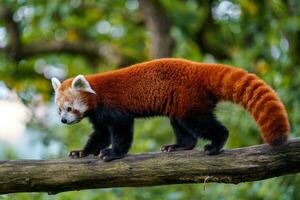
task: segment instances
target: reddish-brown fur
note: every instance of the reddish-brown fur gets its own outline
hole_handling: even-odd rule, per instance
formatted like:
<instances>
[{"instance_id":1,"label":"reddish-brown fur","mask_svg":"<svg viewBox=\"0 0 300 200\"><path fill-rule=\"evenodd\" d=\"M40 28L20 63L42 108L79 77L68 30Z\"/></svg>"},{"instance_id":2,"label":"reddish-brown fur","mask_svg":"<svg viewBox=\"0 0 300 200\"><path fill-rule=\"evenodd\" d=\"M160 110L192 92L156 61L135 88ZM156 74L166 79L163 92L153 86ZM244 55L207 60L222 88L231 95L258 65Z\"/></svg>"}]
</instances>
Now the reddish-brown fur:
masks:
<instances>
[{"instance_id":1,"label":"reddish-brown fur","mask_svg":"<svg viewBox=\"0 0 300 200\"><path fill-rule=\"evenodd\" d=\"M241 69L219 64L209 64L193 62L182 59L175 59L168 58L155 60L134 65L129 67L114 71L86 76L86 78L97 95L96 100L92 100L92 95L84 94L84 97L92 109L98 101L117 109L139 114L142 116L146 113L156 113L171 116L175 116L182 119L186 118L189 113L194 112L202 113L214 108L215 104L222 100L226 100L234 102L241 105L250 112L258 124L264 141L272 145L279 144L287 140L290 128L286 111L281 101L274 91L261 80L254 75L247 72ZM64 82L60 90L70 87L72 78Z\"/></svg>"}]
</instances>

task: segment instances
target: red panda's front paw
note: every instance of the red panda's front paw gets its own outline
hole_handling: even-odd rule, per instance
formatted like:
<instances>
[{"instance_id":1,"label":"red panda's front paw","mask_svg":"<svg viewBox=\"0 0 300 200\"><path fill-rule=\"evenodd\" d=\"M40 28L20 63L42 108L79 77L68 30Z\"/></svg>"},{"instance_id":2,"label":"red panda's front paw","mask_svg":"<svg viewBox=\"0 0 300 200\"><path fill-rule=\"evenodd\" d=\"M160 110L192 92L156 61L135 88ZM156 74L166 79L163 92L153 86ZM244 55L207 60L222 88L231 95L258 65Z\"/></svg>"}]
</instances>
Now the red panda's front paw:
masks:
<instances>
[{"instance_id":1,"label":"red panda's front paw","mask_svg":"<svg viewBox=\"0 0 300 200\"><path fill-rule=\"evenodd\" d=\"M101 150L99 156L99 158L103 159L102 160L107 162L110 161L117 159L123 158L126 155L124 154L118 154L114 153L112 149L110 148L106 148L108 149Z\"/></svg>"},{"instance_id":2,"label":"red panda's front paw","mask_svg":"<svg viewBox=\"0 0 300 200\"><path fill-rule=\"evenodd\" d=\"M170 144L172 145L164 145L161 147L161 151L164 152L170 152L178 150L179 145L175 144Z\"/></svg>"},{"instance_id":3,"label":"red panda's front paw","mask_svg":"<svg viewBox=\"0 0 300 200\"><path fill-rule=\"evenodd\" d=\"M215 146L211 144L208 144L204 146L204 152L208 155L216 155L220 153L221 151L221 149L216 147Z\"/></svg>"},{"instance_id":4,"label":"red panda's front paw","mask_svg":"<svg viewBox=\"0 0 300 200\"><path fill-rule=\"evenodd\" d=\"M70 151L69 156L71 158L80 158L85 157L88 155L81 150L72 150L74 151Z\"/></svg>"}]
</instances>

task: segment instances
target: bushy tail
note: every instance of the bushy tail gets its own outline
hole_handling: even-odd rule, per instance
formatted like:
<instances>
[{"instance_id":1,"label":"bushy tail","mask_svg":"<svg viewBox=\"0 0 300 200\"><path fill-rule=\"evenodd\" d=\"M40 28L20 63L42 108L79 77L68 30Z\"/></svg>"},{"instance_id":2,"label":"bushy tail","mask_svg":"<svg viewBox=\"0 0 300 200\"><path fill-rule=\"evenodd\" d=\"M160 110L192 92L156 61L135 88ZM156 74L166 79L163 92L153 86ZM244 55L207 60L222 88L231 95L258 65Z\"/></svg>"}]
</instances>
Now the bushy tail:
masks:
<instances>
[{"instance_id":1,"label":"bushy tail","mask_svg":"<svg viewBox=\"0 0 300 200\"><path fill-rule=\"evenodd\" d=\"M273 146L281 144L287 140L290 129L287 113L284 106L274 90L256 76L241 69L223 66L216 73L212 74L213 77L210 82L216 96L221 100L226 100L234 102L241 105L250 112L257 123L260 129L263 140Z\"/></svg>"}]
</instances>

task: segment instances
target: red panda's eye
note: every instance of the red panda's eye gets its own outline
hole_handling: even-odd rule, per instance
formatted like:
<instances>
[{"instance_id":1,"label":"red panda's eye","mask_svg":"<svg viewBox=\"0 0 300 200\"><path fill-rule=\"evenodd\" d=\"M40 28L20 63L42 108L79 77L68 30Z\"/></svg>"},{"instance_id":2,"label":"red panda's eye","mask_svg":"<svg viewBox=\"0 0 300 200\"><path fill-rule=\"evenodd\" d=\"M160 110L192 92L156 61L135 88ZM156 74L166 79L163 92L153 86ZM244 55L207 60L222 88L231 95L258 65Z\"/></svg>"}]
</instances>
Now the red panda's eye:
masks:
<instances>
[{"instance_id":1,"label":"red panda's eye","mask_svg":"<svg viewBox=\"0 0 300 200\"><path fill-rule=\"evenodd\" d=\"M69 112L73 109L71 107L67 107L67 112Z\"/></svg>"},{"instance_id":2,"label":"red panda's eye","mask_svg":"<svg viewBox=\"0 0 300 200\"><path fill-rule=\"evenodd\" d=\"M61 109L60 107L58 110L60 114L62 110Z\"/></svg>"}]
</instances>

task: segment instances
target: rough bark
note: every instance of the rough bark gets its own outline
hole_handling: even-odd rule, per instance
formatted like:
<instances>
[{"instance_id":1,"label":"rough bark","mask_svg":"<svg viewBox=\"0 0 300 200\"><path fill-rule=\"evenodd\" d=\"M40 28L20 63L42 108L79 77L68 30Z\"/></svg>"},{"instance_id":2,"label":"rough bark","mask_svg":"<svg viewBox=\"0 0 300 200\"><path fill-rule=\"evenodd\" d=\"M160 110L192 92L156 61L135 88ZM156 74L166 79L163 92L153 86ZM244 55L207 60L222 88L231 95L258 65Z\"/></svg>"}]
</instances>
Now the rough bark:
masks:
<instances>
[{"instance_id":1,"label":"rough bark","mask_svg":"<svg viewBox=\"0 0 300 200\"><path fill-rule=\"evenodd\" d=\"M151 50L150 54L151 58L156 58L171 57L174 47L174 40L171 36L170 34L171 24L172 24L161 5L160 6L159 1L151 0L139 0L140 9L143 14L145 18L147 27L151 33Z\"/></svg>"},{"instance_id":2,"label":"rough bark","mask_svg":"<svg viewBox=\"0 0 300 200\"><path fill-rule=\"evenodd\" d=\"M241 182L261 180L282 175L300 172L300 139L295 139L279 147L273 148L265 144L243 148L227 150L216 156L207 156L201 151L194 150L169 153L150 153L138 155L130 155L122 159L109 162L104 162L97 158L73 159L51 160L28 160L0 161L0 194L20 192L47 192L53 194L60 192L66 191L98 188L121 187L130 186L134 187L173 184L210 182L229 183L237 184Z\"/></svg>"}]
</instances>

